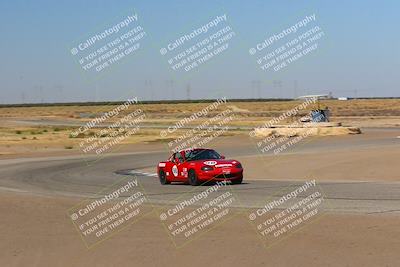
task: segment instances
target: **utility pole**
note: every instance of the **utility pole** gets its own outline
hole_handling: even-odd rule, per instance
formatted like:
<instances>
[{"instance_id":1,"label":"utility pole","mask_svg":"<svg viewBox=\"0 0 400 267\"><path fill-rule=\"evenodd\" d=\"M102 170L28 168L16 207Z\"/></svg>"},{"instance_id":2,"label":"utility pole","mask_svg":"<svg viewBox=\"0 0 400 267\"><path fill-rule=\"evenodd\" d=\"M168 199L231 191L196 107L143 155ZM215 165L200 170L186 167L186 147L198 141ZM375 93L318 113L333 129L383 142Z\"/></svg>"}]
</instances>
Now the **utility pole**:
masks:
<instances>
[{"instance_id":1,"label":"utility pole","mask_svg":"<svg viewBox=\"0 0 400 267\"><path fill-rule=\"evenodd\" d=\"M44 101L43 90L43 86L40 86L40 92L41 102L43 105Z\"/></svg>"},{"instance_id":2,"label":"utility pole","mask_svg":"<svg viewBox=\"0 0 400 267\"><path fill-rule=\"evenodd\" d=\"M95 88L95 97L94 102L97 102L98 98L98 88L96 83Z\"/></svg>"},{"instance_id":3,"label":"utility pole","mask_svg":"<svg viewBox=\"0 0 400 267\"><path fill-rule=\"evenodd\" d=\"M190 83L188 83L186 88L187 100L190 100L191 98L191 87Z\"/></svg>"},{"instance_id":4,"label":"utility pole","mask_svg":"<svg viewBox=\"0 0 400 267\"><path fill-rule=\"evenodd\" d=\"M145 90L149 92L150 92L150 99L153 100L154 100L154 95L152 83L152 80L145 80Z\"/></svg>"},{"instance_id":5,"label":"utility pole","mask_svg":"<svg viewBox=\"0 0 400 267\"><path fill-rule=\"evenodd\" d=\"M251 81L252 93L254 99L255 95L254 93L256 93L258 99L261 99L261 81L259 80L253 80Z\"/></svg>"},{"instance_id":6,"label":"utility pole","mask_svg":"<svg viewBox=\"0 0 400 267\"><path fill-rule=\"evenodd\" d=\"M280 80L273 80L273 85L274 89L278 89L280 91L281 95L282 98L282 90L281 92L282 86L282 81Z\"/></svg>"},{"instance_id":7,"label":"utility pole","mask_svg":"<svg viewBox=\"0 0 400 267\"><path fill-rule=\"evenodd\" d=\"M298 85L298 81L296 80L294 80L294 99L296 99L298 94L297 95Z\"/></svg>"},{"instance_id":8,"label":"utility pole","mask_svg":"<svg viewBox=\"0 0 400 267\"><path fill-rule=\"evenodd\" d=\"M55 84L55 90L58 91L59 95L59 100L57 101L57 99L55 99L55 102L59 102L59 103L62 102L63 98L63 85L61 85L57 84L56 86Z\"/></svg>"},{"instance_id":9,"label":"utility pole","mask_svg":"<svg viewBox=\"0 0 400 267\"><path fill-rule=\"evenodd\" d=\"M168 80L166 81L167 93L171 94L170 95L170 99L174 99L175 98L174 95L174 80Z\"/></svg>"}]
</instances>

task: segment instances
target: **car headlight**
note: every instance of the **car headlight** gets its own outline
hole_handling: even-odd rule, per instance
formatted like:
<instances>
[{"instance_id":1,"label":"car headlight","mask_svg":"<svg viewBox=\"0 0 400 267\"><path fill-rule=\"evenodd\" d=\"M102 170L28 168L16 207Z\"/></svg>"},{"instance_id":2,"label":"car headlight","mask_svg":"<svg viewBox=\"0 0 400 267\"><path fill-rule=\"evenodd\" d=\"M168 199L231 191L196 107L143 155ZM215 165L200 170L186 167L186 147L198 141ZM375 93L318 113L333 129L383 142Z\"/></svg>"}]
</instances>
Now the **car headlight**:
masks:
<instances>
[{"instance_id":1,"label":"car headlight","mask_svg":"<svg viewBox=\"0 0 400 267\"><path fill-rule=\"evenodd\" d=\"M213 170L213 168L209 166L205 166L201 167L201 170L205 171L209 171Z\"/></svg>"},{"instance_id":2,"label":"car headlight","mask_svg":"<svg viewBox=\"0 0 400 267\"><path fill-rule=\"evenodd\" d=\"M242 165L239 163L237 163L236 166L236 168L242 169Z\"/></svg>"}]
</instances>

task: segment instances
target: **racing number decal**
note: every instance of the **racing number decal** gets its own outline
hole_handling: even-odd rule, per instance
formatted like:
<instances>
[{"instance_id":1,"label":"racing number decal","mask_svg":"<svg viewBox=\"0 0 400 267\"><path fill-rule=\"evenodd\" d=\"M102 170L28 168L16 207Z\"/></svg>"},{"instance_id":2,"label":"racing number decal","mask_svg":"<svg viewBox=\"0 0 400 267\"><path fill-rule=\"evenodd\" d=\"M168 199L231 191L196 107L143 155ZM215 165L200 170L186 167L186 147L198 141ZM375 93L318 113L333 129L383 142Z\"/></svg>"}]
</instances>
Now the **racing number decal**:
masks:
<instances>
[{"instance_id":1,"label":"racing number decal","mask_svg":"<svg viewBox=\"0 0 400 267\"><path fill-rule=\"evenodd\" d=\"M178 169L176 165L175 164L172 168L172 172L175 177L178 176Z\"/></svg>"}]
</instances>

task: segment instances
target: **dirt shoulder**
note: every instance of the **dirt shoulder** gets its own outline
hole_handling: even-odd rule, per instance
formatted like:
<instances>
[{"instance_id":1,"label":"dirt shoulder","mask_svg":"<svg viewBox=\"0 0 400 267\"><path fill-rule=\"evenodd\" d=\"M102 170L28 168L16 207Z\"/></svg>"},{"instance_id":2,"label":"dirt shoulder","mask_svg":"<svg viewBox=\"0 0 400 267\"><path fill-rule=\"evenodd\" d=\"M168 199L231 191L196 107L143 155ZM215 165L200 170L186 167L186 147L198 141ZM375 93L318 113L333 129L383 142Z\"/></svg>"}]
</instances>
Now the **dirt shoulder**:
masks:
<instances>
[{"instance_id":1,"label":"dirt shoulder","mask_svg":"<svg viewBox=\"0 0 400 267\"><path fill-rule=\"evenodd\" d=\"M179 250L175 248L155 213L148 216L90 250L86 248L66 214L67 209L78 203L80 199L66 198L43 197L3 192L0 196L0 211L4 216L0 216L0 266L7 266L162 266L311 266L398 266L398 258L400 231L398 225L400 216L384 214L362 215L327 214L317 221L307 226L290 237L267 249L261 243L258 237L244 216L240 215L207 233Z\"/></svg>"},{"instance_id":2,"label":"dirt shoulder","mask_svg":"<svg viewBox=\"0 0 400 267\"><path fill-rule=\"evenodd\" d=\"M389 147L387 148L375 148L350 151L341 151L325 153L313 153L290 155L283 155L264 157L251 156L249 157L238 158L246 169L246 178L252 180L292 180L315 179L321 181L400 181L400 167L398 163L399 148L395 147Z\"/></svg>"}]
</instances>

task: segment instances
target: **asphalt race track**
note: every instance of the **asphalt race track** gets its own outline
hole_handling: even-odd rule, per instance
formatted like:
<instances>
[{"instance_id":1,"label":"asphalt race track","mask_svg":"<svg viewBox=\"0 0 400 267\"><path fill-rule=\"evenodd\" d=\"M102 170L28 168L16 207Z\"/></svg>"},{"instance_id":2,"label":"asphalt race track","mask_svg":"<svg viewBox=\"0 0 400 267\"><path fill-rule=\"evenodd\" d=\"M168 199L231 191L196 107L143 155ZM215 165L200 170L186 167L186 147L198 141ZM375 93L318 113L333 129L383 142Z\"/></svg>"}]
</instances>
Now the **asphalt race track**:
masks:
<instances>
[{"instance_id":1,"label":"asphalt race track","mask_svg":"<svg viewBox=\"0 0 400 267\"><path fill-rule=\"evenodd\" d=\"M161 186L155 174L155 167L158 162L165 159L168 154L164 151L139 151L130 153L110 154L100 160L96 158L83 156L75 156L40 158L8 159L0 161L0 190L23 192L32 194L89 197L95 197L98 192L124 177L136 177L147 193L150 203L174 203L175 199L185 193L192 194L205 190L209 185L195 187L177 184ZM318 182L329 205L324 208L331 212L374 213L391 213L400 211L400 182L328 182ZM271 177L261 177L267 180L246 180L240 185L232 185L221 189L221 193L225 190L232 190L240 200L241 206L251 208L264 206L267 200L281 197L279 192L296 188L304 184L304 177L299 177L298 181L283 181L275 180ZM313 142L291 153L305 153L309 151L329 151L329 149L347 149L351 147L376 146L399 146L398 140L377 139L350 143L342 142L335 143ZM247 149L227 148L223 152L230 157L257 154L253 146ZM144 173L139 170L154 165L154 173Z\"/></svg>"}]
</instances>

